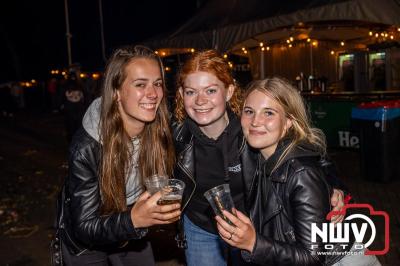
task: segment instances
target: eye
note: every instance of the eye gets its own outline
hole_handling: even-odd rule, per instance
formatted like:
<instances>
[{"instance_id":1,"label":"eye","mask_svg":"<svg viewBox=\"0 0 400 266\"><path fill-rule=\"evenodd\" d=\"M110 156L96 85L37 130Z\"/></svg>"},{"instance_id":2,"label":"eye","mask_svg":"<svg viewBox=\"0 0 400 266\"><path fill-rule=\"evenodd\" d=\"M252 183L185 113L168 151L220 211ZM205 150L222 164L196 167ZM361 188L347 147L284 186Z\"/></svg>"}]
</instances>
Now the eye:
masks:
<instances>
[{"instance_id":1,"label":"eye","mask_svg":"<svg viewBox=\"0 0 400 266\"><path fill-rule=\"evenodd\" d=\"M273 116L274 114L274 112L269 110L267 110L263 113L267 116Z\"/></svg>"},{"instance_id":2,"label":"eye","mask_svg":"<svg viewBox=\"0 0 400 266\"><path fill-rule=\"evenodd\" d=\"M139 88L145 88L146 86L147 85L143 82L137 82L139 83L134 83L134 87Z\"/></svg>"},{"instance_id":3,"label":"eye","mask_svg":"<svg viewBox=\"0 0 400 266\"><path fill-rule=\"evenodd\" d=\"M208 88L206 92L208 95L213 94L217 92L217 89L215 88L209 88L209 90Z\"/></svg>"},{"instance_id":4,"label":"eye","mask_svg":"<svg viewBox=\"0 0 400 266\"><path fill-rule=\"evenodd\" d=\"M162 88L163 84L162 81L158 81L153 84L153 85L158 88Z\"/></svg>"},{"instance_id":5,"label":"eye","mask_svg":"<svg viewBox=\"0 0 400 266\"><path fill-rule=\"evenodd\" d=\"M184 92L185 97L186 96L190 96L194 95L194 91L193 90L185 89Z\"/></svg>"},{"instance_id":6,"label":"eye","mask_svg":"<svg viewBox=\"0 0 400 266\"><path fill-rule=\"evenodd\" d=\"M249 109L250 108L246 108L243 110L243 114L247 116L250 116L254 113L253 110Z\"/></svg>"}]
</instances>

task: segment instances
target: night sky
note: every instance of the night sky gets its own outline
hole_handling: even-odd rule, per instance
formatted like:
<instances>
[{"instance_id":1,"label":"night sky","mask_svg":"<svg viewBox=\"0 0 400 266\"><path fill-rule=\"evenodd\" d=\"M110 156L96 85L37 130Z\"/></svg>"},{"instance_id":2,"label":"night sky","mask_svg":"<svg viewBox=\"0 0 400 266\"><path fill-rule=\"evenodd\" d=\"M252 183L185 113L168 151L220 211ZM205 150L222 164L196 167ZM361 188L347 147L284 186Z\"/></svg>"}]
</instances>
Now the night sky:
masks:
<instances>
[{"instance_id":1,"label":"night sky","mask_svg":"<svg viewBox=\"0 0 400 266\"><path fill-rule=\"evenodd\" d=\"M0 6L0 83L14 80L45 79L51 69L66 67L68 63L64 4L64 0L19 0L17 1L1 1ZM106 55L110 54L113 49L121 45L137 43L171 32L192 16L196 11L196 4L203 1L189 0L152 0L103 0L103 14ZM72 36L72 63L79 63L84 71L95 71L103 69L104 63L102 59L98 0L68 0L69 7L70 29Z\"/></svg>"}]
</instances>

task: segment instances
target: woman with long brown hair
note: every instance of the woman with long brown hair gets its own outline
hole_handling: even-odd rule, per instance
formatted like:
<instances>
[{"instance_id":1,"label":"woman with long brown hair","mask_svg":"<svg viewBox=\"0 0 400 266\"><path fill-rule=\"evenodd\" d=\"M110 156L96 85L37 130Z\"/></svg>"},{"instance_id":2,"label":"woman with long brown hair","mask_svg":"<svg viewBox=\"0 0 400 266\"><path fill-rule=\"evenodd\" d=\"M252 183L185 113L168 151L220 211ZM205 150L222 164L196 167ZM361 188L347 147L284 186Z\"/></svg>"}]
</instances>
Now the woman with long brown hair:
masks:
<instances>
[{"instance_id":1,"label":"woman with long brown hair","mask_svg":"<svg viewBox=\"0 0 400 266\"><path fill-rule=\"evenodd\" d=\"M155 265L151 247L147 241L142 239L147 234L147 227L154 225L172 223L180 214L180 204L156 205L161 196L159 192L151 196L142 186L144 178L157 174L162 175L172 175L174 163L174 151L166 104L163 67L160 58L151 50L142 46L130 46L117 49L109 60L105 72L101 98L96 99L89 108L83 120L83 127L74 137L70 147L68 175L65 182L61 204L62 210L59 215L60 234L63 246L62 253L65 264L72 265Z\"/></svg>"}]
</instances>

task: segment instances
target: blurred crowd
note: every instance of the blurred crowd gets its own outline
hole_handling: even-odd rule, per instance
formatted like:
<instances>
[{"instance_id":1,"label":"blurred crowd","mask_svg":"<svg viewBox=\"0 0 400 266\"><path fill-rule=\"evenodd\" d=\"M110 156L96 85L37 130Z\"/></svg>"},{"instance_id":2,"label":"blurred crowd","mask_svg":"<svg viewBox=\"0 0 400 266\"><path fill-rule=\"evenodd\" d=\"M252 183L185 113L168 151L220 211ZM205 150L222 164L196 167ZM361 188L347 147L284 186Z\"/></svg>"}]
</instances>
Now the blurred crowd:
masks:
<instances>
[{"instance_id":1,"label":"blurred crowd","mask_svg":"<svg viewBox=\"0 0 400 266\"><path fill-rule=\"evenodd\" d=\"M101 78L98 76L96 79L92 78L82 78L76 73L72 72L64 76L51 76L45 81L11 82L0 84L0 115L4 118L12 118L16 114L22 111L40 113L59 113L63 115L65 120L66 138L70 141L73 134L79 126L86 109L95 98L99 96Z\"/></svg>"}]
</instances>

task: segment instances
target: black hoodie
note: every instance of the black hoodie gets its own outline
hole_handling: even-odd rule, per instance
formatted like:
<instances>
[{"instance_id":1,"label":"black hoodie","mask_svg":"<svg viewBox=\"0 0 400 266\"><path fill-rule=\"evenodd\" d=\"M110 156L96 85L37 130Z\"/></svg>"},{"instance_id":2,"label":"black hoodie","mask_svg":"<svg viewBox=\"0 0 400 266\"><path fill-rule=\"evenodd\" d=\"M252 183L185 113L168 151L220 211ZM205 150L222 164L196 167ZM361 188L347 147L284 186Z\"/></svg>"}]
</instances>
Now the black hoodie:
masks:
<instances>
[{"instance_id":1,"label":"black hoodie","mask_svg":"<svg viewBox=\"0 0 400 266\"><path fill-rule=\"evenodd\" d=\"M244 190L242 174L242 169L239 156L239 137L241 134L241 128L240 121L233 112L228 111L229 120L229 124L217 139L211 139L203 133L194 121L187 119L188 127L194 137L195 171L195 177L197 184L197 188L193 196L186 209L185 213L193 223L205 230L212 233L217 234L216 225L213 212L210 205L203 194L208 190L218 185L226 183L230 184L231 193L236 208L244 212Z\"/></svg>"}]
</instances>

